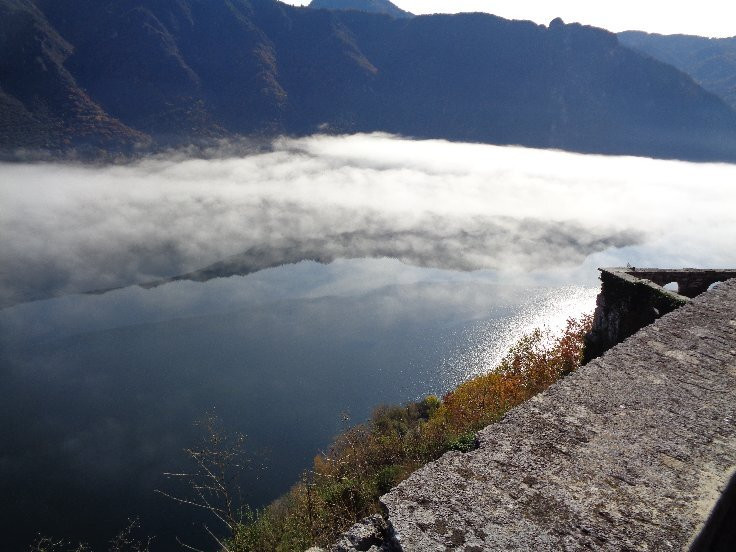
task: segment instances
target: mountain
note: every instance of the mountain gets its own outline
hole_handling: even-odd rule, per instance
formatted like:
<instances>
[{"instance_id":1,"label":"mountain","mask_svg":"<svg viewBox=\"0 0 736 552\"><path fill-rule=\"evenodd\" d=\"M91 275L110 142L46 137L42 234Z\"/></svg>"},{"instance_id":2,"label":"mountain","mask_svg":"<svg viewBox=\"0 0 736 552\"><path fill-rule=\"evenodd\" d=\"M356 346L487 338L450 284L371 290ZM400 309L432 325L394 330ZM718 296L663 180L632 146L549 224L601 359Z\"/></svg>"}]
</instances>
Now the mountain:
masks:
<instances>
[{"instance_id":1,"label":"mountain","mask_svg":"<svg viewBox=\"0 0 736 552\"><path fill-rule=\"evenodd\" d=\"M371 13L379 13L389 15L393 17L400 18L412 17L412 14L399 8L388 0L312 0L308 7L315 9L342 10L353 10Z\"/></svg>"},{"instance_id":2,"label":"mountain","mask_svg":"<svg viewBox=\"0 0 736 552\"><path fill-rule=\"evenodd\" d=\"M98 148L116 147L125 149L137 142L145 143L147 139L144 134L129 127L106 112L78 85L67 64L75 48L59 34L33 2L26 0L0 1L0 145L27 148L49 148L76 145Z\"/></svg>"},{"instance_id":3,"label":"mountain","mask_svg":"<svg viewBox=\"0 0 736 552\"><path fill-rule=\"evenodd\" d=\"M96 151L136 151L246 135L270 137L282 133L387 131L409 136L684 159L736 161L736 112L677 69L620 44L616 36L604 30L555 20L549 27L482 14L436 15L394 19L383 14L299 8L267 0L0 0L0 149L43 147L57 153L84 146Z\"/></svg>"},{"instance_id":4,"label":"mountain","mask_svg":"<svg viewBox=\"0 0 736 552\"><path fill-rule=\"evenodd\" d=\"M688 35L668 35L652 34L636 31L628 31L617 34L621 43L671 65L690 75L698 84L722 98L727 104L736 109L736 37L726 38L710 38Z\"/></svg>"}]
</instances>

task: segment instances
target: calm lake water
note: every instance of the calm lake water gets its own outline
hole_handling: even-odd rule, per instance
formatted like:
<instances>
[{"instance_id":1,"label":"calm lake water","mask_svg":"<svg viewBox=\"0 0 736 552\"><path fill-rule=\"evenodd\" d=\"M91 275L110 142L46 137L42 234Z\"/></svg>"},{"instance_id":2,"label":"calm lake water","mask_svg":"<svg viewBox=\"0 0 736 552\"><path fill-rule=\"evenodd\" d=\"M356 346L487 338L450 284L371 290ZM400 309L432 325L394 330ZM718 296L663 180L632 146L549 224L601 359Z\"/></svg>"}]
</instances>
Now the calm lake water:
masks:
<instances>
[{"instance_id":1,"label":"calm lake water","mask_svg":"<svg viewBox=\"0 0 736 552\"><path fill-rule=\"evenodd\" d=\"M431 394L442 394L471 375L494 365L517 335L538 325L560 328L566 317L593 310L596 288L580 286L550 287L519 287L500 282L491 271L462 272L411 267L393 259L355 259L322 264L306 261L241 276L198 282L174 282L151 289L132 287L97 295L76 295L24 304L0 311L0 360L8 386L2 407L4 518L27 534L36 531L106 539L117 531L129 516L140 516L144 528L158 535L157 548L172 546L171 534L187 535L194 513L154 493L154 489L175 490L162 474L187 467L182 450L199 442L195 422L214 410L226 431L244 433L255 464L244 487L251 504L262 505L287 490L350 417L350 423L365 420L377 404L404 402Z\"/></svg>"}]
</instances>

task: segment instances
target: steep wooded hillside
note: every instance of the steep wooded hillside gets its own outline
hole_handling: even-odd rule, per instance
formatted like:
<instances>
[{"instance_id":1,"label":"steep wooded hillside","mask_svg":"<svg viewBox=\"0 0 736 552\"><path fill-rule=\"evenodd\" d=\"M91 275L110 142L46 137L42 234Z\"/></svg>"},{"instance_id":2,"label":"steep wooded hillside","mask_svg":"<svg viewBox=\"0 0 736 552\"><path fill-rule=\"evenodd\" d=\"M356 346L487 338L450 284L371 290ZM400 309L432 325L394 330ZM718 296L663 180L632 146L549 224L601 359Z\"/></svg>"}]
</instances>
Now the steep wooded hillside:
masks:
<instances>
[{"instance_id":1,"label":"steep wooded hillside","mask_svg":"<svg viewBox=\"0 0 736 552\"><path fill-rule=\"evenodd\" d=\"M623 44L671 65L690 75L698 84L722 98L727 104L736 109L736 37L726 38L709 38L687 35L669 35L651 34L635 31L618 33L619 39Z\"/></svg>"},{"instance_id":2,"label":"steep wooded hillside","mask_svg":"<svg viewBox=\"0 0 736 552\"><path fill-rule=\"evenodd\" d=\"M19 147L44 147L59 151L81 145L110 149L175 145L242 135L271 137L280 133L387 131L406 135L597 152L697 159L736 160L736 112L674 68L621 45L615 35L595 28L555 21L548 27L481 14L441 15L397 19L382 14L297 8L269 0L0 0L0 145L6 151Z\"/></svg>"}]
</instances>

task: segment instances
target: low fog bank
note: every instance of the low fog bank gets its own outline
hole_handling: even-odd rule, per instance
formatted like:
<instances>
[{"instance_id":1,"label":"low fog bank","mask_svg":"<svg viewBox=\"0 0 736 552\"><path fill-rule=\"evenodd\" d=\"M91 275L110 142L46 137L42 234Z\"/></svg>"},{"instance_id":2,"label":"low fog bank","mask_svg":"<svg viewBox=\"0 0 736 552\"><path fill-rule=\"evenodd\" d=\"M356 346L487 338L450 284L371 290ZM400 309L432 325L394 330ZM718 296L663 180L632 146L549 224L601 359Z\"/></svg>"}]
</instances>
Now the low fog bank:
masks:
<instances>
[{"instance_id":1,"label":"low fog bank","mask_svg":"<svg viewBox=\"0 0 736 552\"><path fill-rule=\"evenodd\" d=\"M373 230L358 230L315 237L310 236L303 238L292 237L252 247L244 252L195 271L145 284L147 288L175 280L205 281L212 278L248 274L263 269L306 260L329 263L339 258L385 257L398 259L408 264L421 267L468 271L490 268L510 270L532 270L540 266L549 267L582 262L588 254L613 247L622 247L640 241L641 234L630 231L612 231L608 233L567 222L555 223L537 219L515 219L508 217L473 217L459 223L433 215L417 220L413 228L390 231L390 222L384 220L385 228L375 220L367 221Z\"/></svg>"},{"instance_id":2,"label":"low fog bank","mask_svg":"<svg viewBox=\"0 0 736 552\"><path fill-rule=\"evenodd\" d=\"M416 141L380 134L339 137L318 136L275 140L270 150L235 156L193 159L184 151L120 166L95 167L53 164L0 164L0 306L49 296L151 282L193 272L194 279L252 271L300 259L330 260L341 257L396 257L409 264L465 270L493 269L512 277L594 282L596 265L617 264L691 266L734 266L736 257L732 244L736 229L732 208L736 203L736 166L587 155L513 147L451 143L439 140Z\"/></svg>"}]
</instances>

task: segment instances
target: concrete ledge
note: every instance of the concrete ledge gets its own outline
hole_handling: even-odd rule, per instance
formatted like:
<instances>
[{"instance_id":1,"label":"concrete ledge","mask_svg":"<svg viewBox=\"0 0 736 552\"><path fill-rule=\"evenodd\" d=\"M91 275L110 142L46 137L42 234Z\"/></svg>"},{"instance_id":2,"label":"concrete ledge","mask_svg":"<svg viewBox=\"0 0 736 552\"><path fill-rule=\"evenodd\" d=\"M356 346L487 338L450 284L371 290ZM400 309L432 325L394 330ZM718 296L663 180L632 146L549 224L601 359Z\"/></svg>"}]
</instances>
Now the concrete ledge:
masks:
<instances>
[{"instance_id":1,"label":"concrete ledge","mask_svg":"<svg viewBox=\"0 0 736 552\"><path fill-rule=\"evenodd\" d=\"M567 550L685 550L700 530L736 467L736 281L731 279L658 320L555 385L546 392L511 411L502 421L479 432L480 448L468 453L450 453L421 469L382 498L396 542L404 551Z\"/></svg>"}]
</instances>

